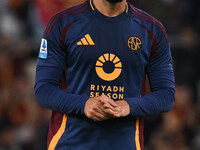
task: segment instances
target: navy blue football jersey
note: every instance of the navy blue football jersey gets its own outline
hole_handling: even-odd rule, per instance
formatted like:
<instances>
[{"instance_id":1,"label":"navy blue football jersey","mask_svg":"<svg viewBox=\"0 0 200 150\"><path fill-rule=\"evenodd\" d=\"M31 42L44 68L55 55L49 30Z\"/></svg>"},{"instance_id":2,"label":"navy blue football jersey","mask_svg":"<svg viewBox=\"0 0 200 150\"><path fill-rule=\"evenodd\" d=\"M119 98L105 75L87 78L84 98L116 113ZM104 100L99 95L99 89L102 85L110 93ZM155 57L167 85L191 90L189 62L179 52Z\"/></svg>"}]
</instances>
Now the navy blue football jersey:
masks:
<instances>
[{"instance_id":1,"label":"navy blue football jersey","mask_svg":"<svg viewBox=\"0 0 200 150\"><path fill-rule=\"evenodd\" d=\"M54 16L50 21L43 35L38 61L36 74L35 91L36 98L39 104L53 110L48 137L48 150L57 150L139 150L143 149L143 123L141 117L168 111L171 109L174 103L174 75L171 63L171 55L169 41L165 29L161 23L151 16L128 3L124 12L116 17L109 17L105 16L98 11L91 0L59 13ZM115 101L120 100L125 100L129 103L131 110L130 115L126 117L112 119L100 122L95 122L87 118L84 114L84 107L87 100L91 97L97 97L102 95L106 95ZM152 92L144 96L146 75L148 76Z\"/></svg>"}]
</instances>

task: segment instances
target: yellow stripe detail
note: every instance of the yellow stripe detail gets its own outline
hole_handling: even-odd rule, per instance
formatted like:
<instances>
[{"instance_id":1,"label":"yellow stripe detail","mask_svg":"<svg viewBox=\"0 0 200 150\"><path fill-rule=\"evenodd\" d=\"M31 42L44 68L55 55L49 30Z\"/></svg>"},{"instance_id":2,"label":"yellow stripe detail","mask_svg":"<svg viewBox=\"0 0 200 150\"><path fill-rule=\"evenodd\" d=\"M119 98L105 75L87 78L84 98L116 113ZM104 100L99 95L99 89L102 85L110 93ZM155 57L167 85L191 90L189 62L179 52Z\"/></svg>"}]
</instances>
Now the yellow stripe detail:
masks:
<instances>
[{"instance_id":1,"label":"yellow stripe detail","mask_svg":"<svg viewBox=\"0 0 200 150\"><path fill-rule=\"evenodd\" d=\"M91 45L95 45L95 44L89 34L85 35L85 37L89 43Z\"/></svg>"},{"instance_id":2,"label":"yellow stripe detail","mask_svg":"<svg viewBox=\"0 0 200 150\"><path fill-rule=\"evenodd\" d=\"M135 138L136 148L137 150L141 150L139 136L139 122L140 120L138 116L137 118L136 125Z\"/></svg>"},{"instance_id":3,"label":"yellow stripe detail","mask_svg":"<svg viewBox=\"0 0 200 150\"><path fill-rule=\"evenodd\" d=\"M109 62L109 54L107 53L108 54L104 54L104 56L107 62L108 60Z\"/></svg>"},{"instance_id":4,"label":"yellow stripe detail","mask_svg":"<svg viewBox=\"0 0 200 150\"><path fill-rule=\"evenodd\" d=\"M103 66L103 62L102 64L100 61L97 61L96 66Z\"/></svg>"},{"instance_id":5,"label":"yellow stripe detail","mask_svg":"<svg viewBox=\"0 0 200 150\"><path fill-rule=\"evenodd\" d=\"M102 62L105 63L105 60L103 56L102 56L98 59Z\"/></svg>"},{"instance_id":6,"label":"yellow stripe detail","mask_svg":"<svg viewBox=\"0 0 200 150\"><path fill-rule=\"evenodd\" d=\"M113 60L115 56L116 55L110 54L110 61L114 61Z\"/></svg>"},{"instance_id":7,"label":"yellow stripe detail","mask_svg":"<svg viewBox=\"0 0 200 150\"><path fill-rule=\"evenodd\" d=\"M88 45L88 43L85 38L82 38L81 40L83 44L84 45Z\"/></svg>"},{"instance_id":8,"label":"yellow stripe detail","mask_svg":"<svg viewBox=\"0 0 200 150\"><path fill-rule=\"evenodd\" d=\"M92 4L92 0L90 0L90 5L93 11L94 11L94 8Z\"/></svg>"},{"instance_id":9,"label":"yellow stripe detail","mask_svg":"<svg viewBox=\"0 0 200 150\"><path fill-rule=\"evenodd\" d=\"M122 63L120 62L116 64L115 63L115 67L122 67Z\"/></svg>"},{"instance_id":10,"label":"yellow stripe detail","mask_svg":"<svg viewBox=\"0 0 200 150\"><path fill-rule=\"evenodd\" d=\"M81 41L80 41L76 44L78 45L82 45Z\"/></svg>"},{"instance_id":11,"label":"yellow stripe detail","mask_svg":"<svg viewBox=\"0 0 200 150\"><path fill-rule=\"evenodd\" d=\"M68 115L64 114L61 126L56 134L55 134L50 143L48 150L54 150L57 144L64 132L66 127L67 117L67 116Z\"/></svg>"},{"instance_id":12,"label":"yellow stripe detail","mask_svg":"<svg viewBox=\"0 0 200 150\"><path fill-rule=\"evenodd\" d=\"M120 61L121 60L117 57L115 57L115 60L114 58L113 63L116 63Z\"/></svg>"}]
</instances>

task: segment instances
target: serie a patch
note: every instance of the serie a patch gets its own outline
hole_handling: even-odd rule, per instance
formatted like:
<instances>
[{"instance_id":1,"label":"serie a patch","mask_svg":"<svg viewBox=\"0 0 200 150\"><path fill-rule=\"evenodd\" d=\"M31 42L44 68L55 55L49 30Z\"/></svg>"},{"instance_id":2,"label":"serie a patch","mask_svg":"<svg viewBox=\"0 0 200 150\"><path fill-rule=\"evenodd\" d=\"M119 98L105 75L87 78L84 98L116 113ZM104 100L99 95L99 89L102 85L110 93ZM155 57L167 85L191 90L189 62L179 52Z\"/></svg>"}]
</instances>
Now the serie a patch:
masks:
<instances>
[{"instance_id":1,"label":"serie a patch","mask_svg":"<svg viewBox=\"0 0 200 150\"><path fill-rule=\"evenodd\" d=\"M47 59L47 40L42 38L41 43L39 55L39 58Z\"/></svg>"}]
</instances>

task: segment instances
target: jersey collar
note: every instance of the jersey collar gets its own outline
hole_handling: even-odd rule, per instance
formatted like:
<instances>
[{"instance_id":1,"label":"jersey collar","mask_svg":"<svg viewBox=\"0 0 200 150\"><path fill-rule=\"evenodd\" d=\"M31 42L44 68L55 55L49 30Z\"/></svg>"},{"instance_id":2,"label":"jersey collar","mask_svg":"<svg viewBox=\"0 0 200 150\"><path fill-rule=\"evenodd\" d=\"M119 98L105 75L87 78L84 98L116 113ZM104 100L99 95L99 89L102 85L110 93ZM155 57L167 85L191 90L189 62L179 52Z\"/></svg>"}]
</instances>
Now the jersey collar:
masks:
<instances>
[{"instance_id":1,"label":"jersey collar","mask_svg":"<svg viewBox=\"0 0 200 150\"><path fill-rule=\"evenodd\" d=\"M129 5L130 4L126 3L126 8L124 12L115 17L109 17L104 15L97 10L93 2L93 0L89 0L90 5L91 9L95 15L96 15L100 18L107 20L105 21L116 22L121 21L124 17L125 19L127 15L128 16L129 9Z\"/></svg>"}]
</instances>

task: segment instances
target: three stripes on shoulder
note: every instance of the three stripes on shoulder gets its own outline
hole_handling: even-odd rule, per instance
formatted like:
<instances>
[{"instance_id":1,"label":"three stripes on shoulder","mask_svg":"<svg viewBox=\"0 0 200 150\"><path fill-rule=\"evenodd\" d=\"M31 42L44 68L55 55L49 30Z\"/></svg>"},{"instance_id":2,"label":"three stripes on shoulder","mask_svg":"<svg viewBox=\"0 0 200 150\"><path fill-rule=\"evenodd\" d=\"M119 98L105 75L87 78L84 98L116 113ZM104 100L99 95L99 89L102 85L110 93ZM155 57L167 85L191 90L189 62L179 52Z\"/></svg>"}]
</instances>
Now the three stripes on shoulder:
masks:
<instances>
[{"instance_id":1,"label":"three stripes on shoulder","mask_svg":"<svg viewBox=\"0 0 200 150\"><path fill-rule=\"evenodd\" d=\"M80 40L82 41L77 42L77 45L95 45L95 44L89 34L85 35L85 37Z\"/></svg>"}]
</instances>

